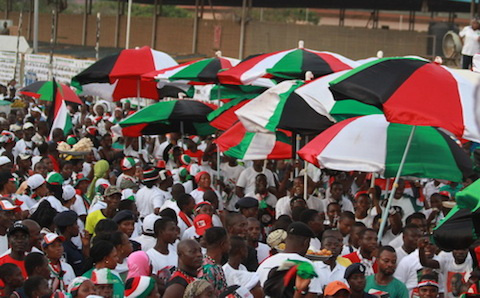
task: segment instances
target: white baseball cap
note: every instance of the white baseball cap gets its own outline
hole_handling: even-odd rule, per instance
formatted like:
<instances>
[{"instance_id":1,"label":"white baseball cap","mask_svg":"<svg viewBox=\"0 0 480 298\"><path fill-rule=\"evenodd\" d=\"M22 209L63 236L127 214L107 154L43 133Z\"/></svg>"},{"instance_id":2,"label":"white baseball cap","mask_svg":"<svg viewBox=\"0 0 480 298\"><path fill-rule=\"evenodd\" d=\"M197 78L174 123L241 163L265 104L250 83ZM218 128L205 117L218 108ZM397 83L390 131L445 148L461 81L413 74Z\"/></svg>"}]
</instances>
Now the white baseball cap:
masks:
<instances>
[{"instance_id":1,"label":"white baseball cap","mask_svg":"<svg viewBox=\"0 0 480 298\"><path fill-rule=\"evenodd\" d=\"M11 160L6 156L0 156L0 166L10 163L11 163Z\"/></svg>"},{"instance_id":2,"label":"white baseball cap","mask_svg":"<svg viewBox=\"0 0 480 298\"><path fill-rule=\"evenodd\" d=\"M150 234L154 234L154 226L155 222L162 217L155 214L150 214L146 216L143 221L143 232L146 233Z\"/></svg>"},{"instance_id":3,"label":"white baseball cap","mask_svg":"<svg viewBox=\"0 0 480 298\"><path fill-rule=\"evenodd\" d=\"M63 187L63 192L62 196L63 200L68 201L75 197L76 192L72 185L66 185L64 186Z\"/></svg>"},{"instance_id":4,"label":"white baseball cap","mask_svg":"<svg viewBox=\"0 0 480 298\"><path fill-rule=\"evenodd\" d=\"M32 191L36 189L45 183L45 180L43 176L39 174L34 174L27 179L27 184Z\"/></svg>"}]
</instances>

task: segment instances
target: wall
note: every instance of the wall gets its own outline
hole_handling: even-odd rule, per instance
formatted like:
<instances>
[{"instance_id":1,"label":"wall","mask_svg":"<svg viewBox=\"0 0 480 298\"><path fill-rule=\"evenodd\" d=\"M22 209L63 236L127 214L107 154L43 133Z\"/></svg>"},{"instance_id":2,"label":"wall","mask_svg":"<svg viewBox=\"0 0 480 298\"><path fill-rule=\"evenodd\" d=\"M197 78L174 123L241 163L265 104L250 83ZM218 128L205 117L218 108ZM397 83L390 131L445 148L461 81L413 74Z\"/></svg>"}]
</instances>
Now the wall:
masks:
<instances>
[{"instance_id":1,"label":"wall","mask_svg":"<svg viewBox=\"0 0 480 298\"><path fill-rule=\"evenodd\" d=\"M306 48L336 52L354 59L364 58L374 56L378 50L383 50L386 56L407 55L417 55L426 56L427 33L416 32L331 26L321 26L286 24L259 22L252 22L247 25L244 56L257 53L266 52L296 47L299 40L304 40ZM223 21L202 20L199 24L198 44L198 53L210 56L217 50L215 45L219 45L224 56L238 57L240 26L239 22L222 20ZM179 55L192 53L193 19L158 18L156 49ZM59 15L58 38L59 43L80 45L82 40L83 15ZM152 18L142 17L134 17L132 21L130 43L130 47L152 44ZM102 16L100 46L115 47L115 32L116 16ZM48 42L50 38L51 14L40 15L39 34L39 40ZM95 45L96 16L91 14L88 19L87 45ZM122 15L120 24L119 47L125 47L126 17ZM214 43L214 28L221 29L220 40ZM18 13L11 12L9 17L16 24L18 20ZM24 20L24 32L27 33L28 14Z\"/></svg>"}]
</instances>

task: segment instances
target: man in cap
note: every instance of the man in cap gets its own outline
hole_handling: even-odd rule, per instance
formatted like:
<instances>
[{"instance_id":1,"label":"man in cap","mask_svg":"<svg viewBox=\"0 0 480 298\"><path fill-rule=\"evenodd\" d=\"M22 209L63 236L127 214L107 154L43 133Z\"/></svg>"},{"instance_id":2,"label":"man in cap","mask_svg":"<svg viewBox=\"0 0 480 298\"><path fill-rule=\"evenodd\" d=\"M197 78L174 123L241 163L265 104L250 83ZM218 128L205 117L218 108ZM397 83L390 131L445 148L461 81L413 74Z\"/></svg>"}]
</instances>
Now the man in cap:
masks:
<instances>
[{"instance_id":1,"label":"man in cap","mask_svg":"<svg viewBox=\"0 0 480 298\"><path fill-rule=\"evenodd\" d=\"M141 243L141 247L143 251L147 251L155 246L156 242L154 231L154 225L156 221L157 220L161 218L160 216L154 214L150 214L143 219L142 228L142 235L139 236L131 240L137 241L135 242Z\"/></svg>"},{"instance_id":2,"label":"man in cap","mask_svg":"<svg viewBox=\"0 0 480 298\"><path fill-rule=\"evenodd\" d=\"M345 271L344 278L347 281L350 288L350 298L374 298L376 297L365 292L364 289L366 284L366 280L365 273L366 268L363 264L359 263L354 263L349 266Z\"/></svg>"},{"instance_id":3,"label":"man in cap","mask_svg":"<svg viewBox=\"0 0 480 298\"><path fill-rule=\"evenodd\" d=\"M16 144L16 137L14 133L10 131L5 130L1 132L0 137L0 154L3 156L7 157L11 161L10 162L14 159L13 150ZM11 168L7 169L11 171Z\"/></svg>"},{"instance_id":4,"label":"man in cap","mask_svg":"<svg viewBox=\"0 0 480 298\"><path fill-rule=\"evenodd\" d=\"M418 297L423 298L434 298L438 297L439 293L439 289L438 278L435 274L431 273L429 274L425 274L421 276L419 281L418 284Z\"/></svg>"},{"instance_id":5,"label":"man in cap","mask_svg":"<svg viewBox=\"0 0 480 298\"><path fill-rule=\"evenodd\" d=\"M235 206L240 212L242 214L247 218L258 218L259 205L259 201L255 198L251 197L244 197L240 199L239 199Z\"/></svg>"},{"instance_id":6,"label":"man in cap","mask_svg":"<svg viewBox=\"0 0 480 298\"><path fill-rule=\"evenodd\" d=\"M28 250L29 242L29 231L27 227L20 222L16 222L8 231L7 235L8 237L8 242L11 249L11 253L0 257L0 265L7 263L12 263L18 266L22 270L22 274L25 279L27 275L24 263L25 258L25 254Z\"/></svg>"},{"instance_id":7,"label":"man in cap","mask_svg":"<svg viewBox=\"0 0 480 298\"><path fill-rule=\"evenodd\" d=\"M121 189L125 189L124 185L121 184L125 182L125 180L126 180L130 181L136 184L138 183L138 180L135 175L136 175L138 161L139 160L132 157L124 157L121 162L120 165L122 172L118 177L116 182L116 186Z\"/></svg>"},{"instance_id":8,"label":"man in cap","mask_svg":"<svg viewBox=\"0 0 480 298\"><path fill-rule=\"evenodd\" d=\"M340 281L332 281L332 282L328 284L325 288L324 293L324 297L327 298L335 297L336 298L346 298L350 297L350 290L348 286L344 283Z\"/></svg>"},{"instance_id":9,"label":"man in cap","mask_svg":"<svg viewBox=\"0 0 480 298\"><path fill-rule=\"evenodd\" d=\"M88 242L88 238L85 239L86 245L82 245L83 252L72 242L72 238L79 236L79 227L77 222L78 216L73 210L69 210L57 214L54 218L54 222L57 227L59 231L61 236L65 239L62 244L64 249L66 260L72 267L76 276L81 275L83 268L84 264L83 263L85 259L84 256L89 256L89 250L90 246Z\"/></svg>"},{"instance_id":10,"label":"man in cap","mask_svg":"<svg viewBox=\"0 0 480 298\"><path fill-rule=\"evenodd\" d=\"M261 263L256 272L259 274L261 286L263 286L271 270L272 269L287 260L298 260L310 263L313 266L312 262L304 257L306 255L310 242L311 238L315 237L313 232L306 224L299 222L294 222L287 227L287 237L285 241L286 246L284 252L276 254L268 258ZM311 281L308 291L312 295L318 295L322 293L321 284L320 280L314 277Z\"/></svg>"},{"instance_id":11,"label":"man in cap","mask_svg":"<svg viewBox=\"0 0 480 298\"><path fill-rule=\"evenodd\" d=\"M116 215L117 211L122 195L121 190L114 186L110 186L105 190L104 197L104 201L107 205L105 209L97 210L87 215L85 228L87 232L93 235L94 233L95 227L100 220L108 218L112 219Z\"/></svg>"},{"instance_id":12,"label":"man in cap","mask_svg":"<svg viewBox=\"0 0 480 298\"><path fill-rule=\"evenodd\" d=\"M376 296L382 297L384 295L388 293L389 297L394 298L404 298L410 296L406 287L405 284L393 276L396 269L397 258L395 250L390 246L381 246L378 251L378 271L376 274L367 276L366 281L365 291Z\"/></svg>"},{"instance_id":13,"label":"man in cap","mask_svg":"<svg viewBox=\"0 0 480 298\"><path fill-rule=\"evenodd\" d=\"M6 171L10 172L12 168L12 163L9 157L5 156L0 156L0 171ZM1 147L1 143L0 145Z\"/></svg>"},{"instance_id":14,"label":"man in cap","mask_svg":"<svg viewBox=\"0 0 480 298\"><path fill-rule=\"evenodd\" d=\"M9 200L0 200L0 255L5 253L8 249L8 245L7 232L9 228L13 225L15 218L15 211L17 210L17 206L13 205Z\"/></svg>"},{"instance_id":15,"label":"man in cap","mask_svg":"<svg viewBox=\"0 0 480 298\"><path fill-rule=\"evenodd\" d=\"M23 126L23 137L21 140L17 141L15 146L12 151L13 154L16 159L18 157L20 153L25 154L29 154L29 155L33 154L33 150L35 149L35 143L31 140L34 135L36 131L35 126L30 122L26 122Z\"/></svg>"},{"instance_id":16,"label":"man in cap","mask_svg":"<svg viewBox=\"0 0 480 298\"><path fill-rule=\"evenodd\" d=\"M27 180L30 175L29 172L31 170L32 164L32 155L27 153L21 153L16 157L17 170L14 174L15 178L17 179L19 183L21 183Z\"/></svg>"},{"instance_id":17,"label":"man in cap","mask_svg":"<svg viewBox=\"0 0 480 298\"><path fill-rule=\"evenodd\" d=\"M141 219L145 218L148 214L154 213L153 201L157 197L161 199L162 195L157 185L159 177L159 171L153 167L149 167L143 170L143 177L142 182L145 186L140 189L136 194L136 202L138 210L140 214Z\"/></svg>"},{"instance_id":18,"label":"man in cap","mask_svg":"<svg viewBox=\"0 0 480 298\"><path fill-rule=\"evenodd\" d=\"M153 202L154 210L155 214L157 214L162 210L166 208L163 208L165 202L170 201L171 201L172 197L171 193L167 190L172 187L173 183L173 178L171 172L167 170L160 170L159 173L159 188L158 195L154 197ZM178 207L174 205L175 210L178 212L175 207Z\"/></svg>"},{"instance_id":19,"label":"man in cap","mask_svg":"<svg viewBox=\"0 0 480 298\"><path fill-rule=\"evenodd\" d=\"M200 238L204 234L207 229L213 226L213 223L211 214L199 214L193 219L193 224L190 228L186 229L182 236L181 240L189 239L193 239Z\"/></svg>"}]
</instances>

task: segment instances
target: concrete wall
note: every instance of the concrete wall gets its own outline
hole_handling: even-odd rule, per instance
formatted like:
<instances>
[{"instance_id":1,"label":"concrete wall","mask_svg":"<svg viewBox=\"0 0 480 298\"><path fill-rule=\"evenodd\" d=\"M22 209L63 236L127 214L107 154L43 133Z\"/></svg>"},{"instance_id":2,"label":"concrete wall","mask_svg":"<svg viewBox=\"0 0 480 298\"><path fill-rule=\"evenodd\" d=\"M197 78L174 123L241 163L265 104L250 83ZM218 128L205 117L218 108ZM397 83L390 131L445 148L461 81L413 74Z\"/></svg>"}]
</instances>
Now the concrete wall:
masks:
<instances>
[{"instance_id":1,"label":"concrete wall","mask_svg":"<svg viewBox=\"0 0 480 298\"><path fill-rule=\"evenodd\" d=\"M244 56L257 53L266 52L296 47L299 40L304 40L306 48L335 52L356 59L374 56L378 50L383 50L386 56L405 55L427 55L427 33L376 29L285 24L258 22L252 22L247 25ZM202 20L199 25L198 44L198 53L212 56L218 45L224 56L239 57L239 42L240 26L239 22L225 21ZM190 54L192 49L193 19L158 18L157 27L157 39L155 48L173 54ZM83 15L63 15L59 15L58 38L58 43L81 45L82 39ZM142 17L133 17L132 22L130 42L131 47L147 45L152 46L152 18ZM115 32L116 16L102 16L100 46L115 47ZM46 42L50 40L51 15L40 15L39 39ZM96 19L95 15L90 15L88 19L87 45L93 46L95 42ZM119 47L125 47L126 17L122 15L120 24ZM12 12L9 17L17 23L18 19L18 13ZM28 14L25 19L23 32L27 33ZM215 37L215 27L217 32Z\"/></svg>"}]
</instances>

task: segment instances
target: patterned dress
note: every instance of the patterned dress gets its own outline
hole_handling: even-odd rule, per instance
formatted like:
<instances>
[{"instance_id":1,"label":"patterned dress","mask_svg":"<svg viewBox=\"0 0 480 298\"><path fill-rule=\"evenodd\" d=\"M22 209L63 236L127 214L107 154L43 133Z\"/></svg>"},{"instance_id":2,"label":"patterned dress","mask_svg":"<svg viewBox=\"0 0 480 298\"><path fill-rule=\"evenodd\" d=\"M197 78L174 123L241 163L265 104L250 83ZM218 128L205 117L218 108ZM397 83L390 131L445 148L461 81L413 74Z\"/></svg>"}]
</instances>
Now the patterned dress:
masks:
<instances>
[{"instance_id":1,"label":"patterned dress","mask_svg":"<svg viewBox=\"0 0 480 298\"><path fill-rule=\"evenodd\" d=\"M199 270L199 274L198 277L207 281L214 287L215 292L217 296L219 295L227 289L227 284L225 275L222 266L218 265L212 258L207 255L203 258L202 266Z\"/></svg>"}]
</instances>

